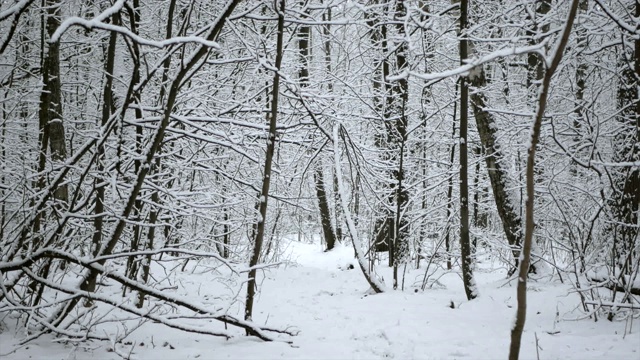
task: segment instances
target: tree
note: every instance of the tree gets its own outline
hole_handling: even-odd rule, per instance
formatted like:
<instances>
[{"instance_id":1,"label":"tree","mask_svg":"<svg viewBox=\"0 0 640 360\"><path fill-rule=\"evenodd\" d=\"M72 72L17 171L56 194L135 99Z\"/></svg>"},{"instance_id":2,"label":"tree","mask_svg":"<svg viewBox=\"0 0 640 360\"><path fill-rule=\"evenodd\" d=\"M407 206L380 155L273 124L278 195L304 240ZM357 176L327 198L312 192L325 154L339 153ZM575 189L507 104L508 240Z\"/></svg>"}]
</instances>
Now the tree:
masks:
<instances>
[{"instance_id":1,"label":"tree","mask_svg":"<svg viewBox=\"0 0 640 360\"><path fill-rule=\"evenodd\" d=\"M256 289L256 279L257 271L256 266L260 259L260 254L264 238L267 209L271 179L273 160L276 142L276 132L278 113L278 107L280 83L280 70L282 65L283 49L285 6L285 0L280 0L277 4L276 12L278 17L277 34L277 43L276 48L270 113L265 162L264 166L262 187L258 201L258 218L256 226L255 238L253 242L253 253L249 263L250 271L248 272L247 293L245 305L245 320L252 321L253 305ZM247 335L252 335L251 329L247 329Z\"/></svg>"},{"instance_id":2,"label":"tree","mask_svg":"<svg viewBox=\"0 0 640 360\"><path fill-rule=\"evenodd\" d=\"M337 239L333 229L329 207L327 192L325 188L325 183L321 157L317 162L313 176L320 215L322 229L326 246L326 251L331 251L334 247ZM311 27L307 25L301 25L298 31L299 33L298 45L300 56L301 65L298 74L301 91L305 91L309 86L309 65L311 57L310 49L311 33ZM303 19L307 19L307 9L304 9L303 12ZM305 8L307 4L303 3L302 6Z\"/></svg>"},{"instance_id":3,"label":"tree","mask_svg":"<svg viewBox=\"0 0 640 360\"><path fill-rule=\"evenodd\" d=\"M628 275L632 274L634 264L640 256L637 252L637 246L640 235L640 119L640 39L636 37L629 45L625 45L621 52L620 64L621 69L617 95L619 113L616 118L619 128L613 141L614 161L621 165L611 169L612 175L611 191L612 195L609 204L612 210L613 220L611 227L611 233L613 240L612 258L616 259L621 270ZM636 1L634 12L636 17L640 16L640 2Z\"/></svg>"},{"instance_id":4,"label":"tree","mask_svg":"<svg viewBox=\"0 0 640 360\"><path fill-rule=\"evenodd\" d=\"M531 250L533 240L534 226L535 172L536 150L540 136L540 130L545 112L549 90L551 83L552 77L559 65L567 45L580 0L573 0L559 40L551 56L551 60L543 78L538 98L537 106L531 132L531 141L528 147L526 178L527 185L526 216L525 232L520 265L518 270L517 305L516 319L511 331L511 340L509 354L509 360L517 360L519 355L521 339L526 319L526 286L529 270Z\"/></svg>"},{"instance_id":5,"label":"tree","mask_svg":"<svg viewBox=\"0 0 640 360\"><path fill-rule=\"evenodd\" d=\"M471 245L469 233L469 205L468 162L467 158L468 154L468 138L467 134L468 122L468 108L469 88L466 80L463 76L460 80L461 95L460 98L460 205L460 240L461 264L465 291L468 301L476 298L478 294L473 276L473 260L471 252ZM468 0L461 0L460 5L460 19L459 24L460 28L459 32L460 40L460 61L463 66L468 58L468 43L466 31L468 27Z\"/></svg>"}]
</instances>

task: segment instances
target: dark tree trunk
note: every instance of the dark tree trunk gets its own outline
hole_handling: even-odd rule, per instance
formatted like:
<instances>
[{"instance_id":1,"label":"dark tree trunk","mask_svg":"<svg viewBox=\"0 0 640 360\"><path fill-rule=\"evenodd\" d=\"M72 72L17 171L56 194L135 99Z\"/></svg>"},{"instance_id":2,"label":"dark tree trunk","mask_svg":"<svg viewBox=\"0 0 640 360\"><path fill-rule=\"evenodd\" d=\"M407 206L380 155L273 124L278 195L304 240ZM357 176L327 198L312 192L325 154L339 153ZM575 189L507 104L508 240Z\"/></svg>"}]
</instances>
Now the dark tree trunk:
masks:
<instances>
[{"instance_id":1,"label":"dark tree trunk","mask_svg":"<svg viewBox=\"0 0 640 360\"><path fill-rule=\"evenodd\" d=\"M389 71L390 66L387 51L387 25L383 18L383 12L379 9L372 9L364 14L369 28L369 37L373 47L377 52L373 61L373 106L377 114L385 125L385 131L381 131L375 135L375 143L378 148L384 150L388 150L388 138L383 135L385 132L389 134L387 122L389 115L389 108L393 100L392 94L391 84L386 81ZM390 209L393 202L393 189L387 189L390 191L387 197L388 202L388 206L381 210L374 224L374 246L376 252L389 252L389 266L393 266L394 259L393 248L393 236L395 233L394 225L395 217ZM371 5L380 6L380 0L371 1ZM386 153L380 156L385 160L389 160L389 155Z\"/></svg>"},{"instance_id":2,"label":"dark tree trunk","mask_svg":"<svg viewBox=\"0 0 640 360\"><path fill-rule=\"evenodd\" d=\"M612 196L609 206L611 207L614 218L614 224L610 230L613 234L614 248L613 259L618 263L614 265L620 267L625 274L632 274L634 265L640 257L637 245L640 240L640 224L638 219L640 210L640 168L637 164L640 160L640 96L639 92L640 82L640 39L636 36L632 52L623 52L621 77L618 92L618 100L619 114L616 118L621 129L614 139L614 161L628 164L612 169ZM635 16L640 18L640 1L636 1L635 10Z\"/></svg>"},{"instance_id":3,"label":"dark tree trunk","mask_svg":"<svg viewBox=\"0 0 640 360\"><path fill-rule=\"evenodd\" d=\"M468 106L469 90L466 78L462 77L460 81L461 94L460 99L460 174L460 246L462 275L465 292L468 300L477 298L477 292L473 275L473 260L471 252L471 248L469 232L469 203L468 180L468 138L467 134L468 126L468 115L469 111ZM461 0L460 7L460 29L459 34L460 38L459 42L460 58L461 64L464 65L468 56L467 26L468 0Z\"/></svg>"},{"instance_id":4,"label":"dark tree trunk","mask_svg":"<svg viewBox=\"0 0 640 360\"><path fill-rule=\"evenodd\" d=\"M326 245L326 251L332 250L336 242L336 236L333 229L331 221L331 214L325 187L322 163L319 158L314 173L314 180L320 215L323 234ZM298 73L300 85L303 89L309 87L309 73L310 49L309 45L311 38L311 30L310 26L305 25L298 28L299 35L298 45L301 63L301 66ZM307 18L306 13L302 17Z\"/></svg>"},{"instance_id":5,"label":"dark tree trunk","mask_svg":"<svg viewBox=\"0 0 640 360\"><path fill-rule=\"evenodd\" d=\"M49 45L43 46L45 53L42 66L42 75L43 87L40 98L40 113L39 111L42 150L40 165L40 171L44 170L44 164L43 157L45 157L47 142L51 152L51 159L56 165L65 161L67 157L62 104L60 62L60 42L50 43L43 41ZM61 3L55 0L45 0L46 12L46 32L49 39L60 25L60 9ZM64 202L68 202L68 185L62 184L54 192L54 199Z\"/></svg>"},{"instance_id":6,"label":"dark tree trunk","mask_svg":"<svg viewBox=\"0 0 640 360\"><path fill-rule=\"evenodd\" d=\"M103 239L104 199L105 195L106 179L102 178L105 174L105 168L104 163L106 159L104 155L105 150L103 144L99 143L96 150L97 156L96 172L98 176L94 183L96 191L94 210L94 231L92 239L92 256L97 256L100 252ZM105 82L103 92L101 122L103 128L107 123L112 114L113 108L113 84L116 44L117 34L113 31L109 36L107 52L105 55ZM97 274L95 273L87 279L86 290L91 292L95 291ZM88 299L84 302L86 307L92 306L92 301Z\"/></svg>"},{"instance_id":7,"label":"dark tree trunk","mask_svg":"<svg viewBox=\"0 0 640 360\"><path fill-rule=\"evenodd\" d=\"M326 245L326 251L332 250L335 246L336 238L332 227L331 218L326 191L325 192L323 172L321 168L315 170L314 179L320 212L321 222L323 232Z\"/></svg>"},{"instance_id":8,"label":"dark tree trunk","mask_svg":"<svg viewBox=\"0 0 640 360\"><path fill-rule=\"evenodd\" d=\"M253 305L257 286L256 281L257 270L255 268L259 261L262 244L264 238L271 174L272 164L275 151L279 93L280 77L280 71L283 55L283 48L285 5L285 0L281 0L277 2L277 12L278 16L275 67L272 90L269 129L265 161L263 182L262 187L258 201L258 220L255 233L253 253L251 257L249 265L251 269L248 274L247 291L245 306L245 320L252 321ZM252 334L247 329L247 336Z\"/></svg>"},{"instance_id":9,"label":"dark tree trunk","mask_svg":"<svg viewBox=\"0 0 640 360\"><path fill-rule=\"evenodd\" d=\"M332 41L331 36L331 27L330 23L332 18L331 8L328 8L326 12L323 15L323 20L327 22L323 27L325 59L325 65L327 74L332 74L332 69L331 46ZM335 236L336 242L341 242L343 236L342 227L343 221L339 204L340 200L338 190L337 178L334 172L332 177L333 193L333 198L335 206L334 216L335 230ZM329 93L333 92L333 81L327 81L327 89Z\"/></svg>"},{"instance_id":10,"label":"dark tree trunk","mask_svg":"<svg viewBox=\"0 0 640 360\"><path fill-rule=\"evenodd\" d=\"M395 199L396 203L395 216L395 232L393 237L394 271L394 289L398 288L398 267L406 262L409 256L409 224L404 214L409 202L409 193L404 183L405 178L404 157L408 135L407 131L408 121L406 110L408 103L409 87L407 78L403 77L394 84L392 95L395 100L389 118L396 117L394 128L390 132L394 139L389 144L393 144L397 159L398 167L392 174L396 184ZM404 20L407 15L407 10L404 0L396 0L394 12L395 35L402 40L396 47L395 66L395 72L401 73L408 68L407 57L409 53L404 24Z\"/></svg>"},{"instance_id":11,"label":"dark tree trunk","mask_svg":"<svg viewBox=\"0 0 640 360\"><path fill-rule=\"evenodd\" d=\"M502 165L504 156L497 142L497 127L495 119L487 109L487 103L486 96L480 91L475 91L470 94L471 103L478 131L485 155L485 160L496 206L508 243L511 247L515 263L514 270L518 265L522 235L522 221L519 215L519 207L508 190L508 172ZM488 84L484 70L481 66L473 76L469 76L468 80L473 87L479 89L484 87Z\"/></svg>"}]
</instances>

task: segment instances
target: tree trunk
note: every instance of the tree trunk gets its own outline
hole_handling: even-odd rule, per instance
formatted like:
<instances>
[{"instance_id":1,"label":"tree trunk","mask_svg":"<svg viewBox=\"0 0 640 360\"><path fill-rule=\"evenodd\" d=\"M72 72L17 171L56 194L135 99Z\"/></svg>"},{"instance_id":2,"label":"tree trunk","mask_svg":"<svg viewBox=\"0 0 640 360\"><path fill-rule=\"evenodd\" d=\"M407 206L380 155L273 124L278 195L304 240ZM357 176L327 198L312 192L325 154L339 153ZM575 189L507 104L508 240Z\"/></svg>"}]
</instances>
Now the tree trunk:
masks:
<instances>
[{"instance_id":1,"label":"tree trunk","mask_svg":"<svg viewBox=\"0 0 640 360\"><path fill-rule=\"evenodd\" d=\"M103 143L99 143L96 150L97 156L96 163L96 169L97 177L94 183L96 191L94 210L94 231L92 239L91 249L92 256L96 257L100 252L103 239L103 229L105 188L108 180L102 177L106 175L104 166L105 158L104 153L105 151ZM105 67L105 82L103 90L101 122L103 128L107 123L112 114L113 106L113 81L117 34L112 31L109 36ZM86 283L86 290L91 292L95 291L97 274L94 274L88 278L88 283ZM86 307L92 306L92 301L88 299L84 302ZM114 18L118 17L117 13Z\"/></svg>"},{"instance_id":2,"label":"tree trunk","mask_svg":"<svg viewBox=\"0 0 640 360\"><path fill-rule=\"evenodd\" d=\"M314 174L314 179L320 212L321 222L323 232L326 245L326 251L330 251L335 247L336 239L332 226L331 220L331 216L329 208L328 201L324 185L324 180L322 168L319 165Z\"/></svg>"},{"instance_id":3,"label":"tree trunk","mask_svg":"<svg viewBox=\"0 0 640 360\"><path fill-rule=\"evenodd\" d=\"M255 235L253 253L249 264L250 270L248 274L247 291L245 306L245 321L252 321L253 304L256 291L256 277L257 271L255 268L259 261L262 244L264 238L266 217L271 175L272 164L275 149L280 79L280 72L283 55L284 18L285 14L285 0L278 0L276 11L278 15L276 52L274 76L271 101L271 107L268 138L265 161L263 182L258 205L258 219ZM247 329L247 336L252 334Z\"/></svg>"},{"instance_id":4,"label":"tree trunk","mask_svg":"<svg viewBox=\"0 0 640 360\"><path fill-rule=\"evenodd\" d=\"M347 228L349 232L358 264L365 278L375 293L380 293L385 291L385 287L383 282L378 280L374 272L369 270L356 227L350 212L347 199L345 197L345 188L342 181L342 177L340 156L339 135L339 126L335 125L333 129L333 144L336 178L343 212L345 216L345 220L347 224Z\"/></svg>"},{"instance_id":5,"label":"tree trunk","mask_svg":"<svg viewBox=\"0 0 640 360\"><path fill-rule=\"evenodd\" d=\"M332 250L336 242L336 238L331 221L331 214L329 207L325 186L321 157L319 157L314 173L314 180L320 215L323 234L326 245L326 251ZM300 86L303 90L309 87L309 74L310 50L309 45L311 38L311 29L309 25L304 25L299 28L299 35L298 45L301 63L301 66L298 73ZM302 18L308 18L305 12Z\"/></svg>"},{"instance_id":6,"label":"tree trunk","mask_svg":"<svg viewBox=\"0 0 640 360\"><path fill-rule=\"evenodd\" d=\"M636 35L631 53L623 51L621 78L617 95L620 112L616 119L621 129L615 137L614 142L614 161L629 164L615 168L612 175L612 196L609 204L614 218L614 223L611 230L615 244L613 257L617 264L625 274L631 274L635 263L640 258L637 245L640 238L640 166L637 165L640 161L640 40ZM636 1L635 8L635 16L640 18L640 1Z\"/></svg>"},{"instance_id":7,"label":"tree trunk","mask_svg":"<svg viewBox=\"0 0 640 360\"><path fill-rule=\"evenodd\" d=\"M487 103L486 96L480 91L475 91L470 94L471 103L478 131L485 155L485 160L498 214L502 222L504 231L515 261L515 268L517 268L519 261L522 232L522 221L519 215L519 207L515 201L513 194L508 193L508 172L502 165L504 156L497 142L497 127L495 119L487 109ZM470 85L478 89L485 87L488 84L483 67L479 67L473 76L468 77Z\"/></svg>"},{"instance_id":8,"label":"tree trunk","mask_svg":"<svg viewBox=\"0 0 640 360\"><path fill-rule=\"evenodd\" d=\"M323 12L323 19L326 23L322 27L324 38L325 65L327 74L332 74L332 69L331 44L332 43L331 34L331 27L330 23L332 18L332 13L331 8L328 8L324 14ZM335 234L336 242L341 242L343 237L342 232L342 225L343 221L339 204L340 200L338 191L337 180L334 172L332 178L333 190L334 212ZM331 95L333 92L333 81L327 81L327 90Z\"/></svg>"},{"instance_id":9,"label":"tree trunk","mask_svg":"<svg viewBox=\"0 0 640 360\"><path fill-rule=\"evenodd\" d=\"M531 247L533 242L534 222L534 216L535 156L539 138L542 121L545 111L551 79L561 60L570 34L578 6L579 0L572 0L571 8L555 52L551 63L544 75L538 99L537 108L531 132L531 142L528 149L526 176L526 223L522 259L518 272L517 301L516 319L511 331L511 340L509 352L509 360L518 360L522 334L526 320L527 296L526 284L529 271Z\"/></svg>"},{"instance_id":10,"label":"tree trunk","mask_svg":"<svg viewBox=\"0 0 640 360\"><path fill-rule=\"evenodd\" d=\"M468 300L476 299L477 295L477 291L473 274L473 260L471 252L471 248L469 232L469 204L468 181L468 138L467 134L468 126L468 106L469 90L466 78L461 76L460 81L461 92L460 103L460 149L459 153L460 165L460 246L462 275L465 292ZM464 65L468 57L468 42L466 38L468 4L468 0L461 0L460 7L460 29L459 34L460 38L459 42L460 58L461 65Z\"/></svg>"},{"instance_id":11,"label":"tree trunk","mask_svg":"<svg viewBox=\"0 0 640 360\"><path fill-rule=\"evenodd\" d=\"M409 193L405 186L404 154L406 149L408 118L406 114L408 103L409 87L407 77L403 78L394 83L392 96L395 100L388 118L397 117L390 135L394 138L390 143L394 146L398 164L398 168L392 174L396 184L395 199L396 203L395 216L395 232L393 237L394 271L394 289L398 288L398 267L406 263L409 256L409 224L404 215L409 202ZM396 0L394 12L395 35L401 40L396 48L395 65L397 73L401 73L408 68L407 57L409 53L404 24L404 19L408 12L404 0Z\"/></svg>"},{"instance_id":12,"label":"tree trunk","mask_svg":"<svg viewBox=\"0 0 640 360\"><path fill-rule=\"evenodd\" d=\"M384 125L387 135L389 134L387 122L389 114L388 108L393 100L392 95L391 84L386 81L387 76L389 76L389 59L386 52L387 48L387 25L383 18L381 10L377 9L373 9L365 13L366 22L369 29L368 33L372 46L378 52L374 55L373 66L373 81L372 85L373 95L373 106L376 113ZM387 197L388 202L381 210L374 224L374 244L376 252L382 252L387 251L389 254L389 266L393 266L394 261L393 246L393 234L395 234L394 223L395 218L391 211L393 200L393 193L392 189L387 189L390 191ZM388 137L381 135L385 132L381 131L374 135L375 144L379 149L387 150L388 144L387 145ZM376 6L380 5L380 0L373 0L370 5ZM384 153L381 157L385 160L388 160L388 154Z\"/></svg>"},{"instance_id":13,"label":"tree trunk","mask_svg":"<svg viewBox=\"0 0 640 360\"><path fill-rule=\"evenodd\" d=\"M40 122L42 152L46 152L47 142L51 152L51 159L55 165L65 161L67 157L62 104L60 62L60 42L50 43L43 41L49 45L42 48L45 53L42 66L42 75L43 87L40 98L40 110L39 114ZM49 39L60 25L60 9L61 3L55 0L45 0L46 12L46 32ZM62 202L68 202L68 185L62 184L54 191L54 198ZM44 170L44 161L40 162L40 171Z\"/></svg>"}]
</instances>

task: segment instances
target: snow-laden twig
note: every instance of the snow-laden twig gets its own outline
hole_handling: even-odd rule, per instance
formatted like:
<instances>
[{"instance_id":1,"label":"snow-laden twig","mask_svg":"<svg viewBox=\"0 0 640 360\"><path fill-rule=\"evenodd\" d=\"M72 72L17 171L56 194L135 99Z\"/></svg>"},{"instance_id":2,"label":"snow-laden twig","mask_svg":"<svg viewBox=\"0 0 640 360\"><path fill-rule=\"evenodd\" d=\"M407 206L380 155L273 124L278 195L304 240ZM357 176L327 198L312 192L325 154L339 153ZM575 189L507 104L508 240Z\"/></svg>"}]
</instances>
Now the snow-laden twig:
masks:
<instances>
[{"instance_id":1,"label":"snow-laden twig","mask_svg":"<svg viewBox=\"0 0 640 360\"><path fill-rule=\"evenodd\" d=\"M7 272L19 270L24 267L28 267L36 261L43 258L62 258L84 266L102 262L113 259L125 257L154 255L172 252L186 255L213 258L221 262L233 272L238 273L227 260L215 253L188 250L176 248L166 248L151 250L128 252L123 252L89 258L79 257L66 251L51 247L47 247L36 251L30 254L26 257L18 260L4 262L0 262L0 272Z\"/></svg>"},{"instance_id":2,"label":"snow-laden twig","mask_svg":"<svg viewBox=\"0 0 640 360\"><path fill-rule=\"evenodd\" d=\"M640 305L625 303L615 303L611 302L595 301L588 300L584 303L590 305L595 305L601 307L622 308L636 310L640 310Z\"/></svg>"},{"instance_id":3,"label":"snow-laden twig","mask_svg":"<svg viewBox=\"0 0 640 360\"><path fill-rule=\"evenodd\" d=\"M18 2L18 3L4 11L0 12L0 21L3 21L10 16L21 12L29 6L34 0L22 0Z\"/></svg>"},{"instance_id":4,"label":"snow-laden twig","mask_svg":"<svg viewBox=\"0 0 640 360\"><path fill-rule=\"evenodd\" d=\"M544 57L543 51L547 45L548 40L544 40L537 44L529 46L502 48L491 53L475 59L469 59L466 64L453 69L440 72L426 74L413 71L405 71L397 75L387 77L388 81L396 81L411 76L428 81L432 81L455 76L462 76L467 75L472 76L473 69L483 64L492 62L498 59L511 56L533 53L537 53Z\"/></svg>"},{"instance_id":5,"label":"snow-laden twig","mask_svg":"<svg viewBox=\"0 0 640 360\"><path fill-rule=\"evenodd\" d=\"M134 290L142 292L159 300L168 302L203 315L209 315L214 319L231 325L249 330L255 336L265 341L272 341L277 340L265 332L273 332L294 336L295 332L257 325L251 322L244 321L227 314L219 314L217 310L212 311L203 306L178 297L173 296L140 283L115 272L107 271L102 265L81 263L72 258L67 258L68 261L77 263L93 270ZM122 310L136 316L156 321L166 326L188 332L224 337L228 339L234 337L231 333L224 331L217 331L172 321L164 317L154 314L149 310L145 310L130 306L108 296L94 292L85 291L77 288L55 283L39 276L27 268L23 268L24 272L32 279L49 287L67 294L101 302Z\"/></svg>"},{"instance_id":6,"label":"snow-laden twig","mask_svg":"<svg viewBox=\"0 0 640 360\"><path fill-rule=\"evenodd\" d=\"M219 44L214 41L210 41L198 36L173 37L165 40L152 40L141 37L130 30L124 27L106 23L104 21L121 11L127 0L118 0L115 4L97 16L90 20L85 19L78 17L71 17L65 20L58 28L51 37L50 42L54 43L60 41L61 36L72 26L81 26L90 30L99 29L116 32L131 39L139 44L159 48L163 48L172 45L186 43L195 43L216 49L220 48Z\"/></svg>"}]
</instances>

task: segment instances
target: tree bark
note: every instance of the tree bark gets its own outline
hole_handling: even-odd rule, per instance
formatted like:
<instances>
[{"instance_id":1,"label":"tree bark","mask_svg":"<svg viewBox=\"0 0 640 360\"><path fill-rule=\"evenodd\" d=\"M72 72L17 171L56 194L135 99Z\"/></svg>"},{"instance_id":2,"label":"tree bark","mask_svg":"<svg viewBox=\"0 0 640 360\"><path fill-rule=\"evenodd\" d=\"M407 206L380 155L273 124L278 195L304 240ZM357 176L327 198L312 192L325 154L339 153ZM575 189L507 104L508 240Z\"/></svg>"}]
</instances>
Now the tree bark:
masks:
<instances>
[{"instance_id":1,"label":"tree bark","mask_svg":"<svg viewBox=\"0 0 640 360\"><path fill-rule=\"evenodd\" d=\"M509 354L509 360L518 360L521 340L526 318L527 301L526 286L529 269L531 248L533 241L534 224L535 176L535 156L540 134L540 130L546 106L551 79L561 60L573 25L578 6L579 0L572 0L570 11L550 65L544 75L538 99L537 107L531 133L531 142L528 149L526 176L526 227L520 266L518 271L517 304L516 319L511 331L511 340Z\"/></svg>"},{"instance_id":2,"label":"tree bark","mask_svg":"<svg viewBox=\"0 0 640 360\"><path fill-rule=\"evenodd\" d=\"M487 100L485 95L480 91L475 90L470 95L471 103L479 135L485 154L485 160L495 202L498 214L502 222L504 232L508 243L512 249L512 253L515 260L515 269L519 263L520 250L522 235L522 221L519 215L519 208L508 189L508 182L509 174L502 164L504 157L497 140L497 125L494 116L487 109ZM474 70L474 75L468 77L470 85L477 89L485 87L488 83L484 69L480 66Z\"/></svg>"},{"instance_id":3,"label":"tree bark","mask_svg":"<svg viewBox=\"0 0 640 360\"><path fill-rule=\"evenodd\" d=\"M621 130L616 135L614 141L614 161L622 163L629 163L631 165L621 166L613 170L611 187L612 195L609 203L614 219L614 223L609 230L613 237L613 258L624 273L629 274L633 271L633 266L640 257L637 251L637 245L640 240L640 168L637 164L640 160L640 39L636 35L631 53L622 50L621 75L617 96L618 102L619 114L616 118ZM636 1L635 8L635 16L640 19L640 1Z\"/></svg>"},{"instance_id":4,"label":"tree bark","mask_svg":"<svg viewBox=\"0 0 640 360\"><path fill-rule=\"evenodd\" d=\"M271 175L272 164L275 149L280 79L280 71L282 63L283 53L284 24L285 0L278 0L276 12L278 16L275 67L272 90L270 119L265 161L263 182L258 205L258 220L257 224L252 257L249 264L250 270L248 274L247 291L245 306L245 321L252 321L253 306L256 290L256 279L257 271L255 267L258 263L260 259L260 254L264 237ZM250 330L247 328L247 335L252 335Z\"/></svg>"},{"instance_id":5,"label":"tree bark","mask_svg":"<svg viewBox=\"0 0 640 360\"><path fill-rule=\"evenodd\" d=\"M467 134L468 126L468 106L469 90L466 77L460 77L460 84L461 89L460 106L460 149L459 153L460 169L460 246L462 275L465 292L468 300L474 300L477 296L477 291L473 274L473 260L471 252L471 248L469 232L469 203L468 180L468 138ZM461 0L460 5L460 20L459 43L460 59L461 65L464 65L468 57L468 43L466 31L467 29L468 0Z\"/></svg>"},{"instance_id":6,"label":"tree bark","mask_svg":"<svg viewBox=\"0 0 640 360\"><path fill-rule=\"evenodd\" d=\"M329 207L326 191L322 163L319 156L314 172L314 180L320 215L322 229L326 246L326 251L332 250L336 242L336 236L333 229L331 221L331 213ZM310 51L309 44L311 40L311 28L307 25L301 25L298 31L299 33L298 48L300 57L301 65L298 73L300 86L303 90L309 87L309 73ZM306 9L302 16L307 19Z\"/></svg>"},{"instance_id":7,"label":"tree bark","mask_svg":"<svg viewBox=\"0 0 640 360\"><path fill-rule=\"evenodd\" d=\"M46 51L42 66L42 74L43 87L40 98L40 110L39 114L42 150L40 165L40 171L44 170L45 161L42 159L45 155L47 142L51 152L51 159L56 165L65 161L67 157L63 116L61 88L60 57L60 42L50 43L42 51ZM49 39L60 25L60 11L61 3L56 0L46 0L44 4L46 8L46 32ZM64 203L68 202L68 187L65 183L55 189L54 198Z\"/></svg>"}]
</instances>

